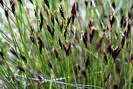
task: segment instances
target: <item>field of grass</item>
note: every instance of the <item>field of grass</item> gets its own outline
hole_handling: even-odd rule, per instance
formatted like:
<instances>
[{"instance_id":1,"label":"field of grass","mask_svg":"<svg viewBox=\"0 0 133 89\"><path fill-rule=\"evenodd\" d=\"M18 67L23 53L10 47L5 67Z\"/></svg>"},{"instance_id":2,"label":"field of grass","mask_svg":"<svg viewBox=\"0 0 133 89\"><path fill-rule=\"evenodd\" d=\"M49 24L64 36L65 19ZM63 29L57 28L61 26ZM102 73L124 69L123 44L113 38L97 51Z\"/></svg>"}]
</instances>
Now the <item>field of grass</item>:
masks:
<instances>
[{"instance_id":1,"label":"field of grass","mask_svg":"<svg viewBox=\"0 0 133 89\"><path fill-rule=\"evenodd\" d=\"M0 0L0 89L133 89L133 0Z\"/></svg>"}]
</instances>

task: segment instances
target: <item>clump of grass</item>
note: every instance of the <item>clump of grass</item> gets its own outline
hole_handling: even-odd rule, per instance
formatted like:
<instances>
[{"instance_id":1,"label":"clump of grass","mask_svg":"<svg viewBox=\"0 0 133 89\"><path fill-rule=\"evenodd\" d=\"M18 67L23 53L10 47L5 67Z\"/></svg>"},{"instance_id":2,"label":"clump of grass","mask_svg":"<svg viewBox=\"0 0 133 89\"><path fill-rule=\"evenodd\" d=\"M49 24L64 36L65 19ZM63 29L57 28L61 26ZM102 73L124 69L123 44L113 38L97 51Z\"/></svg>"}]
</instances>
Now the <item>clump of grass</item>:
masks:
<instances>
[{"instance_id":1,"label":"clump of grass","mask_svg":"<svg viewBox=\"0 0 133 89\"><path fill-rule=\"evenodd\" d=\"M125 0L117 1L103 0L99 1L89 0L74 0L71 5L70 2L66 0L25 0L27 1L19 0L1 0L0 5L2 9L2 14L5 18L0 17L0 38L0 75L1 81L0 85L4 88L14 89L18 88L27 89L41 89L45 88L52 89L63 89L80 88L103 89L132 89L133 85L133 44L132 46L133 38L132 29L133 10L131 1L127 2Z\"/></svg>"}]
</instances>

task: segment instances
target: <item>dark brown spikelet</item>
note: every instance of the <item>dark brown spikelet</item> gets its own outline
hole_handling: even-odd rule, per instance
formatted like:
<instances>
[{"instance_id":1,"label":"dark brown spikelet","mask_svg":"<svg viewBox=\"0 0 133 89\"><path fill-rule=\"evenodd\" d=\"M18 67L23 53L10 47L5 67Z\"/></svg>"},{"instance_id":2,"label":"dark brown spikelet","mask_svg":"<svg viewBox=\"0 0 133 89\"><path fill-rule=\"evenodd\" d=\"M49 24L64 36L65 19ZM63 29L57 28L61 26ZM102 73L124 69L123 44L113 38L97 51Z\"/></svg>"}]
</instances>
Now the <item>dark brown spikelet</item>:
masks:
<instances>
[{"instance_id":1,"label":"dark brown spikelet","mask_svg":"<svg viewBox=\"0 0 133 89\"><path fill-rule=\"evenodd\" d=\"M51 13L51 21L54 27L54 17L55 19L54 13Z\"/></svg>"},{"instance_id":2,"label":"dark brown spikelet","mask_svg":"<svg viewBox=\"0 0 133 89\"><path fill-rule=\"evenodd\" d=\"M58 19L57 15L55 15L55 19L58 24L60 24Z\"/></svg>"},{"instance_id":3,"label":"dark brown spikelet","mask_svg":"<svg viewBox=\"0 0 133 89\"><path fill-rule=\"evenodd\" d=\"M72 24L74 24L74 22L75 16L71 16L72 20Z\"/></svg>"},{"instance_id":4,"label":"dark brown spikelet","mask_svg":"<svg viewBox=\"0 0 133 89\"><path fill-rule=\"evenodd\" d=\"M122 15L120 22L120 27L122 27L124 23L124 25L124 27L126 23L124 15Z\"/></svg>"},{"instance_id":5,"label":"dark brown spikelet","mask_svg":"<svg viewBox=\"0 0 133 89\"><path fill-rule=\"evenodd\" d=\"M87 32L86 30L83 34L83 41L87 49L87 43L88 39L87 36Z\"/></svg>"},{"instance_id":6,"label":"dark brown spikelet","mask_svg":"<svg viewBox=\"0 0 133 89\"><path fill-rule=\"evenodd\" d=\"M47 25L47 28L50 34L52 33L52 31L49 25Z\"/></svg>"},{"instance_id":7,"label":"dark brown spikelet","mask_svg":"<svg viewBox=\"0 0 133 89\"><path fill-rule=\"evenodd\" d=\"M106 45L107 43L106 48L108 50L106 50L109 55L112 55L113 51L111 44L108 38Z\"/></svg>"},{"instance_id":8,"label":"dark brown spikelet","mask_svg":"<svg viewBox=\"0 0 133 89\"><path fill-rule=\"evenodd\" d=\"M3 0L0 0L0 3L3 7L4 5Z\"/></svg>"},{"instance_id":9,"label":"dark brown spikelet","mask_svg":"<svg viewBox=\"0 0 133 89\"><path fill-rule=\"evenodd\" d=\"M89 38L90 44L92 40L94 36L94 34L96 29L94 25L93 27L93 20L90 20L88 24L88 26L90 30L89 34L90 40Z\"/></svg>"},{"instance_id":10,"label":"dark brown spikelet","mask_svg":"<svg viewBox=\"0 0 133 89\"><path fill-rule=\"evenodd\" d=\"M0 51L0 55L4 60L4 55L2 51Z\"/></svg>"},{"instance_id":11,"label":"dark brown spikelet","mask_svg":"<svg viewBox=\"0 0 133 89\"><path fill-rule=\"evenodd\" d=\"M25 61L23 62L27 63L27 60L24 54L20 54L20 57Z\"/></svg>"},{"instance_id":12,"label":"dark brown spikelet","mask_svg":"<svg viewBox=\"0 0 133 89\"><path fill-rule=\"evenodd\" d=\"M40 14L40 31L41 31L43 24L43 16L41 12Z\"/></svg>"},{"instance_id":13,"label":"dark brown spikelet","mask_svg":"<svg viewBox=\"0 0 133 89\"><path fill-rule=\"evenodd\" d=\"M40 36L37 36L38 41L39 45L43 45L43 44L42 40Z\"/></svg>"},{"instance_id":14,"label":"dark brown spikelet","mask_svg":"<svg viewBox=\"0 0 133 89\"><path fill-rule=\"evenodd\" d=\"M125 36L122 36L121 39L121 43L122 49L125 43Z\"/></svg>"},{"instance_id":15,"label":"dark brown spikelet","mask_svg":"<svg viewBox=\"0 0 133 89\"><path fill-rule=\"evenodd\" d=\"M78 64L76 64L77 69L80 70L81 70L80 65Z\"/></svg>"},{"instance_id":16,"label":"dark brown spikelet","mask_svg":"<svg viewBox=\"0 0 133 89\"><path fill-rule=\"evenodd\" d=\"M30 1L33 5L33 1L31 0Z\"/></svg>"},{"instance_id":17,"label":"dark brown spikelet","mask_svg":"<svg viewBox=\"0 0 133 89\"><path fill-rule=\"evenodd\" d=\"M41 75L38 75L39 82L40 81L44 80L43 79Z\"/></svg>"},{"instance_id":18,"label":"dark brown spikelet","mask_svg":"<svg viewBox=\"0 0 133 89\"><path fill-rule=\"evenodd\" d=\"M63 25L63 21L61 21L59 25L60 26L60 30L62 33Z\"/></svg>"},{"instance_id":19,"label":"dark brown spikelet","mask_svg":"<svg viewBox=\"0 0 133 89\"><path fill-rule=\"evenodd\" d=\"M115 20L114 14L113 12L110 16L109 14L109 21L112 28L112 26Z\"/></svg>"},{"instance_id":20,"label":"dark brown spikelet","mask_svg":"<svg viewBox=\"0 0 133 89\"><path fill-rule=\"evenodd\" d=\"M30 25L31 32L34 32L34 29L32 25Z\"/></svg>"},{"instance_id":21,"label":"dark brown spikelet","mask_svg":"<svg viewBox=\"0 0 133 89\"><path fill-rule=\"evenodd\" d=\"M52 37L54 37L54 27L52 27L52 30L48 24L47 27L47 28Z\"/></svg>"},{"instance_id":22,"label":"dark brown spikelet","mask_svg":"<svg viewBox=\"0 0 133 89\"><path fill-rule=\"evenodd\" d=\"M89 34L90 40L90 44L93 38L95 33L95 29L92 29Z\"/></svg>"},{"instance_id":23,"label":"dark brown spikelet","mask_svg":"<svg viewBox=\"0 0 133 89\"><path fill-rule=\"evenodd\" d=\"M104 33L103 33L99 35L99 40L98 41L97 48L96 46L97 51L101 51L100 50L102 46L102 41L104 37Z\"/></svg>"},{"instance_id":24,"label":"dark brown spikelet","mask_svg":"<svg viewBox=\"0 0 133 89\"><path fill-rule=\"evenodd\" d=\"M87 8L88 4L88 0L85 0L84 2Z\"/></svg>"},{"instance_id":25,"label":"dark brown spikelet","mask_svg":"<svg viewBox=\"0 0 133 89\"><path fill-rule=\"evenodd\" d=\"M20 72L25 72L25 69L18 65L15 66L19 69Z\"/></svg>"},{"instance_id":26,"label":"dark brown spikelet","mask_svg":"<svg viewBox=\"0 0 133 89\"><path fill-rule=\"evenodd\" d=\"M49 9L49 4L48 0L44 0L44 2L47 6Z\"/></svg>"},{"instance_id":27,"label":"dark brown spikelet","mask_svg":"<svg viewBox=\"0 0 133 89\"><path fill-rule=\"evenodd\" d=\"M13 3L11 8L12 8L13 15L15 12L15 3Z\"/></svg>"},{"instance_id":28,"label":"dark brown spikelet","mask_svg":"<svg viewBox=\"0 0 133 89\"><path fill-rule=\"evenodd\" d=\"M9 49L12 54L17 57L18 57L18 55L13 48L11 48Z\"/></svg>"},{"instance_id":29,"label":"dark brown spikelet","mask_svg":"<svg viewBox=\"0 0 133 89\"><path fill-rule=\"evenodd\" d=\"M69 43L69 44L65 46L65 50L67 57L69 54L69 52L71 48L71 43Z\"/></svg>"},{"instance_id":30,"label":"dark brown spikelet","mask_svg":"<svg viewBox=\"0 0 133 89\"><path fill-rule=\"evenodd\" d=\"M43 21L43 16L41 12L40 13L40 19L42 23Z\"/></svg>"},{"instance_id":31,"label":"dark brown spikelet","mask_svg":"<svg viewBox=\"0 0 133 89\"><path fill-rule=\"evenodd\" d=\"M75 34L73 30L72 29L71 32L74 36Z\"/></svg>"},{"instance_id":32,"label":"dark brown spikelet","mask_svg":"<svg viewBox=\"0 0 133 89\"><path fill-rule=\"evenodd\" d=\"M64 14L61 3L59 6L59 10L62 17L65 19Z\"/></svg>"},{"instance_id":33,"label":"dark brown spikelet","mask_svg":"<svg viewBox=\"0 0 133 89\"><path fill-rule=\"evenodd\" d=\"M62 50L63 46L62 48L62 43L59 37L58 41L61 48Z\"/></svg>"},{"instance_id":34,"label":"dark brown spikelet","mask_svg":"<svg viewBox=\"0 0 133 89\"><path fill-rule=\"evenodd\" d=\"M66 40L66 36L68 35L66 35L68 31L67 27L65 25L64 29L65 27L64 36Z\"/></svg>"},{"instance_id":35,"label":"dark brown spikelet","mask_svg":"<svg viewBox=\"0 0 133 89\"><path fill-rule=\"evenodd\" d=\"M127 29L124 30L124 35L125 35L127 39L129 31L128 29Z\"/></svg>"},{"instance_id":36,"label":"dark brown spikelet","mask_svg":"<svg viewBox=\"0 0 133 89\"><path fill-rule=\"evenodd\" d=\"M90 6L93 7L93 5L92 1L89 1Z\"/></svg>"},{"instance_id":37,"label":"dark brown spikelet","mask_svg":"<svg viewBox=\"0 0 133 89\"><path fill-rule=\"evenodd\" d=\"M115 10L116 7L114 2L113 1L112 6Z\"/></svg>"},{"instance_id":38,"label":"dark brown spikelet","mask_svg":"<svg viewBox=\"0 0 133 89\"><path fill-rule=\"evenodd\" d=\"M113 87L113 89L118 89L119 88L118 84L114 84Z\"/></svg>"},{"instance_id":39,"label":"dark brown spikelet","mask_svg":"<svg viewBox=\"0 0 133 89\"><path fill-rule=\"evenodd\" d=\"M104 59L106 63L107 65L108 63L107 54L104 52Z\"/></svg>"},{"instance_id":40,"label":"dark brown spikelet","mask_svg":"<svg viewBox=\"0 0 133 89\"><path fill-rule=\"evenodd\" d=\"M126 27L129 31L131 30L131 26L130 21L126 22L128 23Z\"/></svg>"},{"instance_id":41,"label":"dark brown spikelet","mask_svg":"<svg viewBox=\"0 0 133 89\"><path fill-rule=\"evenodd\" d=\"M114 59L115 60L119 54L121 50L121 47L120 46L116 46L118 47L113 51L112 56Z\"/></svg>"},{"instance_id":42,"label":"dark brown spikelet","mask_svg":"<svg viewBox=\"0 0 133 89\"><path fill-rule=\"evenodd\" d=\"M83 69L82 68L81 73L86 79L87 73L86 75L86 71L87 70Z\"/></svg>"},{"instance_id":43,"label":"dark brown spikelet","mask_svg":"<svg viewBox=\"0 0 133 89\"><path fill-rule=\"evenodd\" d=\"M42 52L42 48L44 48L44 46L41 38L39 37L41 36L37 36L39 46L39 50L41 54Z\"/></svg>"},{"instance_id":44,"label":"dark brown spikelet","mask_svg":"<svg viewBox=\"0 0 133 89\"><path fill-rule=\"evenodd\" d=\"M6 18L8 19L8 9L6 8L4 9Z\"/></svg>"},{"instance_id":45,"label":"dark brown spikelet","mask_svg":"<svg viewBox=\"0 0 133 89\"><path fill-rule=\"evenodd\" d=\"M33 44L35 44L35 40L33 36L34 35L30 35L30 40L31 40Z\"/></svg>"},{"instance_id":46,"label":"dark brown spikelet","mask_svg":"<svg viewBox=\"0 0 133 89\"><path fill-rule=\"evenodd\" d=\"M68 17L67 26L68 27L70 23L71 19L71 17Z\"/></svg>"},{"instance_id":47,"label":"dark brown spikelet","mask_svg":"<svg viewBox=\"0 0 133 89\"><path fill-rule=\"evenodd\" d=\"M124 31L124 35L125 35L127 39L128 37L129 32L131 29L131 27L128 21L127 22L126 27Z\"/></svg>"},{"instance_id":48,"label":"dark brown spikelet","mask_svg":"<svg viewBox=\"0 0 133 89\"><path fill-rule=\"evenodd\" d=\"M34 14L36 18L38 14L38 6L35 10L34 8Z\"/></svg>"},{"instance_id":49,"label":"dark brown spikelet","mask_svg":"<svg viewBox=\"0 0 133 89\"><path fill-rule=\"evenodd\" d=\"M84 61L86 69L87 68L90 66L90 62L89 55L85 61Z\"/></svg>"},{"instance_id":50,"label":"dark brown spikelet","mask_svg":"<svg viewBox=\"0 0 133 89\"><path fill-rule=\"evenodd\" d=\"M94 23L93 24L93 20L91 20L88 22L88 26L91 30L91 26L92 27Z\"/></svg>"},{"instance_id":51,"label":"dark brown spikelet","mask_svg":"<svg viewBox=\"0 0 133 89\"><path fill-rule=\"evenodd\" d=\"M52 28L52 33L51 34L54 39L54 32L55 30L53 26Z\"/></svg>"},{"instance_id":52,"label":"dark brown spikelet","mask_svg":"<svg viewBox=\"0 0 133 89\"><path fill-rule=\"evenodd\" d=\"M15 1L13 0L11 0L10 3L13 14L15 13Z\"/></svg>"},{"instance_id":53,"label":"dark brown spikelet","mask_svg":"<svg viewBox=\"0 0 133 89\"><path fill-rule=\"evenodd\" d=\"M71 13L72 16L75 16L76 14L76 2L74 2L72 6Z\"/></svg>"},{"instance_id":54,"label":"dark brown spikelet","mask_svg":"<svg viewBox=\"0 0 133 89\"><path fill-rule=\"evenodd\" d=\"M52 70L52 65L50 61L48 59L48 65Z\"/></svg>"},{"instance_id":55,"label":"dark brown spikelet","mask_svg":"<svg viewBox=\"0 0 133 89\"><path fill-rule=\"evenodd\" d=\"M74 21L76 14L76 2L74 2L72 6L71 12L72 22L73 24L74 22Z\"/></svg>"},{"instance_id":56,"label":"dark brown spikelet","mask_svg":"<svg viewBox=\"0 0 133 89\"><path fill-rule=\"evenodd\" d=\"M47 15L49 16L50 14L48 10L50 10L44 6L46 5L43 5L43 8Z\"/></svg>"},{"instance_id":57,"label":"dark brown spikelet","mask_svg":"<svg viewBox=\"0 0 133 89\"><path fill-rule=\"evenodd\" d=\"M59 54L55 48L54 52L54 56L55 55L57 59L61 60Z\"/></svg>"}]
</instances>

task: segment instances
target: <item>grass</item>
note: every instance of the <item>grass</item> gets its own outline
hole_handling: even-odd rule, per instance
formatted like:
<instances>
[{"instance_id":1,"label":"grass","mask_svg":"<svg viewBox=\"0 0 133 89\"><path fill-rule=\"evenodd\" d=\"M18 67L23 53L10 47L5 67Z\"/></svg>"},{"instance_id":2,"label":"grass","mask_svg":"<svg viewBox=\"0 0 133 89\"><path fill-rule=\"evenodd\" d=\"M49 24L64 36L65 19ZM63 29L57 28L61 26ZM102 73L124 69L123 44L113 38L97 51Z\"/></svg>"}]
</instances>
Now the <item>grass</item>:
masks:
<instances>
[{"instance_id":1,"label":"grass","mask_svg":"<svg viewBox=\"0 0 133 89\"><path fill-rule=\"evenodd\" d=\"M0 3L1 12L0 15L0 82L1 80L0 86L5 89L5 88L12 89L76 89L87 89L133 89L133 50L132 46L133 38L133 25L133 5L131 0L99 0L74 0L76 1L71 3L66 0L1 0Z\"/></svg>"}]
</instances>

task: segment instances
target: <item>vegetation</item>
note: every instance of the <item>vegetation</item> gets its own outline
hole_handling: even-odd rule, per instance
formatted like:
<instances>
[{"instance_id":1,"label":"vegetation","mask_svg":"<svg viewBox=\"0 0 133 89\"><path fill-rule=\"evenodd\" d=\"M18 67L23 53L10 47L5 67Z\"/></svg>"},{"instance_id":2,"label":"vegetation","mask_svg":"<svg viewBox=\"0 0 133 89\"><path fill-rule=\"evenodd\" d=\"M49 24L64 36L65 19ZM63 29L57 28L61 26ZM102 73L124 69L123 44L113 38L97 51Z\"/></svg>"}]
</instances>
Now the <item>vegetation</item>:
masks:
<instances>
[{"instance_id":1,"label":"vegetation","mask_svg":"<svg viewBox=\"0 0 133 89\"><path fill-rule=\"evenodd\" d=\"M76 88L83 89L133 89L133 5L132 0L73 0L70 4L70 0L0 0L0 65L0 84L1 88L8 89L74 89Z\"/></svg>"}]
</instances>

